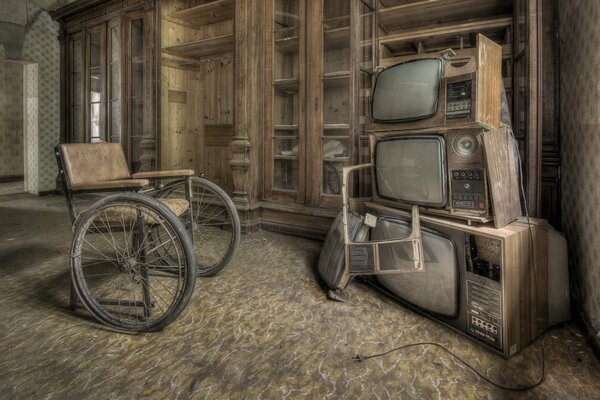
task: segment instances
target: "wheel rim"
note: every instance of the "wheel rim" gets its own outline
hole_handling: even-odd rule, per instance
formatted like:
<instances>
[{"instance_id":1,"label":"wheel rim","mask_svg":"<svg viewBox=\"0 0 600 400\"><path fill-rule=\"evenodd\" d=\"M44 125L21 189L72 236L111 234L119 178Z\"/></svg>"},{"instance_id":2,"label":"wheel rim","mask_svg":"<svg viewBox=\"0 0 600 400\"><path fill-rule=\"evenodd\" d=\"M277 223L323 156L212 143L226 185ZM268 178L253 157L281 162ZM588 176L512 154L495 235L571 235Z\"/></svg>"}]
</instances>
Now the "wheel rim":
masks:
<instances>
[{"instance_id":1,"label":"wheel rim","mask_svg":"<svg viewBox=\"0 0 600 400\"><path fill-rule=\"evenodd\" d=\"M176 229L163 215L147 205L137 202L122 201L106 204L83 218L75 237L72 252L73 274L76 291L86 307L101 321L118 328L128 330L148 330L174 319L173 311L181 301L189 278L187 261L181 241ZM164 257L164 251L168 252L169 258Z\"/></svg>"}]
</instances>

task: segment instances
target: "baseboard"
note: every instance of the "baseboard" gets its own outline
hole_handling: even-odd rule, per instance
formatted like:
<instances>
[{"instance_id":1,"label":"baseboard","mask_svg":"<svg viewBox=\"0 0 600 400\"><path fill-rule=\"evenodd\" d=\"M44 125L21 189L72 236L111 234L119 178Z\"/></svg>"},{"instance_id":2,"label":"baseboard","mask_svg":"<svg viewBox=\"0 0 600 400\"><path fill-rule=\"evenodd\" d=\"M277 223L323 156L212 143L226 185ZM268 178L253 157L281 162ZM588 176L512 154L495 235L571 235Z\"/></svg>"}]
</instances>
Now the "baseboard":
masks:
<instances>
[{"instance_id":1,"label":"baseboard","mask_svg":"<svg viewBox=\"0 0 600 400\"><path fill-rule=\"evenodd\" d=\"M24 180L24 176L22 175L9 175L5 176L0 176L0 183L11 182L23 181Z\"/></svg>"},{"instance_id":2,"label":"baseboard","mask_svg":"<svg viewBox=\"0 0 600 400\"><path fill-rule=\"evenodd\" d=\"M313 240L324 240L324 239L328 231L321 231L306 227L291 225L274 221L268 221L262 220L260 225L262 230L278 233L294 236L302 237Z\"/></svg>"},{"instance_id":3,"label":"baseboard","mask_svg":"<svg viewBox=\"0 0 600 400\"><path fill-rule=\"evenodd\" d=\"M44 191L38 192L38 196L42 197L44 196L57 195L61 195L63 194L59 191L55 190L50 190L48 191Z\"/></svg>"},{"instance_id":4,"label":"baseboard","mask_svg":"<svg viewBox=\"0 0 600 400\"><path fill-rule=\"evenodd\" d=\"M595 330L590 323L583 309L576 301L572 299L570 303L574 305L572 308L572 315L575 322L579 325L583 332L586 338L589 342L598 360L600 360L600 338Z\"/></svg>"}]
</instances>

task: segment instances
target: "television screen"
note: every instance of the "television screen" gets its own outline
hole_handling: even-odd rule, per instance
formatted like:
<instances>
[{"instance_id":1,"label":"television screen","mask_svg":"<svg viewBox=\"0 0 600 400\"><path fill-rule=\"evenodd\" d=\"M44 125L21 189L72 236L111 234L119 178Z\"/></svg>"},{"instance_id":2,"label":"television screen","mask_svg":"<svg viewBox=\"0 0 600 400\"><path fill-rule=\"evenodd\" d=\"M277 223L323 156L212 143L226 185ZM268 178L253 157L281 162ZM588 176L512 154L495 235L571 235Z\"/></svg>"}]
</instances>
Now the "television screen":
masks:
<instances>
[{"instance_id":1,"label":"television screen","mask_svg":"<svg viewBox=\"0 0 600 400\"><path fill-rule=\"evenodd\" d=\"M413 204L436 207L444 207L447 202L446 177L445 140L440 136L426 136L399 136L381 140L377 142L375 150L375 167L377 193L383 198L405 202L409 204Z\"/></svg>"},{"instance_id":2,"label":"television screen","mask_svg":"<svg viewBox=\"0 0 600 400\"><path fill-rule=\"evenodd\" d=\"M386 275L377 275L376 279L387 289L400 298L427 311L448 317L454 317L458 314L459 298L457 249L453 240L436 231L422 227L422 239L425 262L424 271ZM380 264L382 269L391 269L396 267L404 269L413 264L411 243L399 243L395 244L380 245ZM386 240L406 237L410 234L411 226L409 222L394 219L380 218L372 232L372 240Z\"/></svg>"},{"instance_id":3,"label":"television screen","mask_svg":"<svg viewBox=\"0 0 600 400\"><path fill-rule=\"evenodd\" d=\"M438 104L440 80L442 72L442 63L440 59L425 59L406 62L388 68L382 71L378 76L373 90L371 108L371 119L376 122L397 122L428 118L436 114Z\"/></svg>"}]
</instances>

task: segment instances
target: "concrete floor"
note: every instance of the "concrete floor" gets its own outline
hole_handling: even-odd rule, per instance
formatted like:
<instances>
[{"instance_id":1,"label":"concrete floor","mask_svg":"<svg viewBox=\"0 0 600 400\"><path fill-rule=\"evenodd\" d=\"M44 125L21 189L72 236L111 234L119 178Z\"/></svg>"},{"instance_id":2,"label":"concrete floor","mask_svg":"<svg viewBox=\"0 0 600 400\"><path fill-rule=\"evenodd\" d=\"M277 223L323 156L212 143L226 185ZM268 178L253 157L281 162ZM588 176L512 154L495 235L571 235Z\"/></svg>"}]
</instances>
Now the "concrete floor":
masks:
<instances>
[{"instance_id":1,"label":"concrete floor","mask_svg":"<svg viewBox=\"0 0 600 400\"><path fill-rule=\"evenodd\" d=\"M0 399L116 399L259 398L263 399L300 398L370 399L374 398L573 399L600 399L600 365L577 327L572 322L550 329L542 338L508 361L503 359L441 325L417 315L364 285L352 284L349 290L351 300L347 303L328 302L314 271L322 243L269 233L261 233L245 236L232 263L218 277L198 280L194 296L181 317L163 331L151 334L127 335L112 332L99 325L82 310L72 314L67 307L69 276L67 260L71 231L62 197L37 198L26 193L0 197ZM352 355L378 353L404 344L421 341L440 342L493 379L509 386L534 382L540 372L540 346L545 343L547 374L544 384L528 392L512 393L492 387L437 347L415 347L361 363L353 362Z\"/></svg>"}]
</instances>

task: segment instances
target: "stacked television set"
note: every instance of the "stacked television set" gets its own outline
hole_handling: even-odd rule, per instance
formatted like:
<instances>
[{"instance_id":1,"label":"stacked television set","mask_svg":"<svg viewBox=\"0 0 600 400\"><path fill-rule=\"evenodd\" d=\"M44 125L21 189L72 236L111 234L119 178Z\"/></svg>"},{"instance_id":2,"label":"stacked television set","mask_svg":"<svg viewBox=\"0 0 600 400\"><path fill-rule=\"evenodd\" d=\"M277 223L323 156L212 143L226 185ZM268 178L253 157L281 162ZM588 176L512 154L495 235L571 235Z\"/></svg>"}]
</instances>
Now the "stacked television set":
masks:
<instances>
[{"instance_id":1,"label":"stacked television set","mask_svg":"<svg viewBox=\"0 0 600 400\"><path fill-rule=\"evenodd\" d=\"M381 71L376 78L371 95L369 133L370 164L345 168L343 180L344 210L330 231L324 249L344 248L346 257L335 261L324 251L319 261L319 272L332 290L344 288L354 276L369 276L383 290L408 306L459 331L505 357L516 354L548 327L548 236L554 234L548 224L540 220L522 222L519 190L518 157L510 127L502 123L501 47L479 34L476 47L453 57L452 53L415 55ZM348 187L351 173L364 168L371 169L373 199L364 203L364 216L349 213ZM561 266L550 265L550 271L560 270Z\"/></svg>"}]
</instances>

